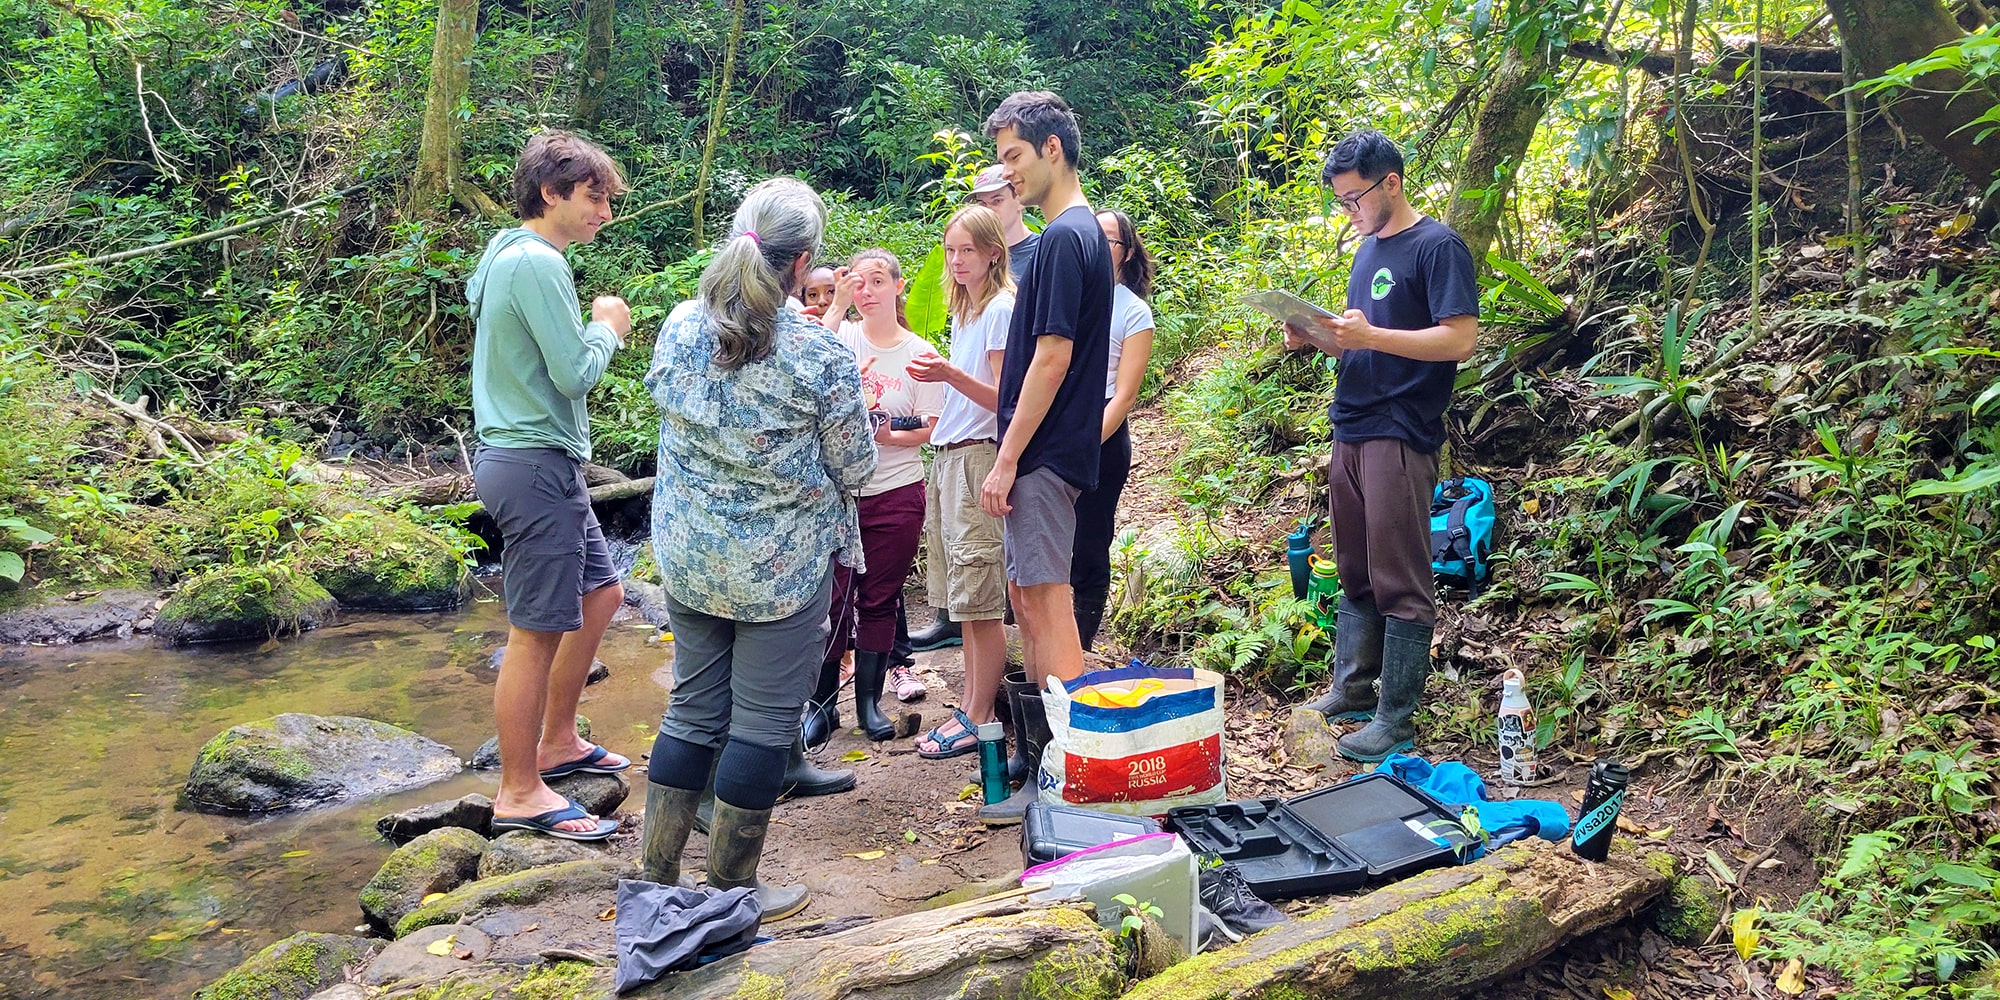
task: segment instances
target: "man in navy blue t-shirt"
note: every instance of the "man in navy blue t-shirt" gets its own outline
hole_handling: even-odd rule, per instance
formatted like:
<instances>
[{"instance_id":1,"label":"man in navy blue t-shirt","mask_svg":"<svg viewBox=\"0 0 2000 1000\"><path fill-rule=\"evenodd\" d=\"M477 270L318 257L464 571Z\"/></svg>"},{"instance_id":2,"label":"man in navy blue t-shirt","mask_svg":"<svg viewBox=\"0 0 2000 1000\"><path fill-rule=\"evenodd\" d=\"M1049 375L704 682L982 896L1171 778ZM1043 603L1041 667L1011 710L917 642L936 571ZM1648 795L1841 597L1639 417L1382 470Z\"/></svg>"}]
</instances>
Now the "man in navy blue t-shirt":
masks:
<instances>
[{"instance_id":1,"label":"man in navy blue t-shirt","mask_svg":"<svg viewBox=\"0 0 2000 1000\"><path fill-rule=\"evenodd\" d=\"M1009 596L1022 632L1024 673L1006 678L1026 780L1015 796L981 809L980 820L990 825L1018 824L1037 792L1040 748L1049 735L1039 693L1049 676L1071 680L1083 671L1083 657L1069 583L1076 525L1075 498L1096 485L1108 363L1113 277L1109 246L1083 194L1077 170L1081 138L1074 114L1060 97L1045 91L1013 93L985 123L1006 180L1014 186L1022 203L1038 208L1047 221L1031 264L1020 281L997 388L1000 439L995 467L982 486L981 507L1002 520Z\"/></svg>"},{"instance_id":2,"label":"man in navy blue t-shirt","mask_svg":"<svg viewBox=\"0 0 2000 1000\"><path fill-rule=\"evenodd\" d=\"M1379 130L1353 132L1334 147L1323 168L1322 183L1335 194L1364 240L1354 255L1344 315L1321 320L1312 330L1286 326L1286 348L1314 347L1339 359L1335 399L1330 412L1336 435L1329 469L1331 523L1343 596L1338 607L1331 691L1308 706L1338 720L1369 720L1367 726L1338 740L1341 755L1371 763L1414 746L1413 715L1430 670L1430 644L1435 618L1435 583L1429 548L1429 513L1444 435L1443 418L1459 363L1471 355L1478 332L1477 275L1466 243L1445 224L1417 213L1405 197L1402 154Z\"/></svg>"}]
</instances>

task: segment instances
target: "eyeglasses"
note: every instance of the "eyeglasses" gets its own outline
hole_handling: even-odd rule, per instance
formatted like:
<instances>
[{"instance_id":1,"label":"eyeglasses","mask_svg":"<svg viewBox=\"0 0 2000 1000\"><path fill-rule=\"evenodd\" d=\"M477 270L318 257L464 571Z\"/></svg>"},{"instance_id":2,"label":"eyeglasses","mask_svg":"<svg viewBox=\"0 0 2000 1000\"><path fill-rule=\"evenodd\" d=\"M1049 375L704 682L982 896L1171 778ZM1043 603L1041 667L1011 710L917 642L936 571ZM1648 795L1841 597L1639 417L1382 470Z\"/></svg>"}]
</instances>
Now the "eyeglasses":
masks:
<instances>
[{"instance_id":1,"label":"eyeglasses","mask_svg":"<svg viewBox=\"0 0 2000 1000\"><path fill-rule=\"evenodd\" d=\"M1358 211L1360 200L1379 187L1385 182L1389 174L1385 174L1382 178L1378 179L1373 185L1358 194L1351 196L1337 196L1346 213L1353 214Z\"/></svg>"}]
</instances>

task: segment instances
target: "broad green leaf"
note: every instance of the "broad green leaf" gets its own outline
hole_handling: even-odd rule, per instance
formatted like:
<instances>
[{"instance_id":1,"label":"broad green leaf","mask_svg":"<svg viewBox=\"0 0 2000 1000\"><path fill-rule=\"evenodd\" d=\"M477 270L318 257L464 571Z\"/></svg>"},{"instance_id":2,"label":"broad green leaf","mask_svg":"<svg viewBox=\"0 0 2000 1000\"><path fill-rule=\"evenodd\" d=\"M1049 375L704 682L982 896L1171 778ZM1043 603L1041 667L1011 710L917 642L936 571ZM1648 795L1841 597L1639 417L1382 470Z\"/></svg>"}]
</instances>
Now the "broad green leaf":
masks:
<instances>
[{"instance_id":1,"label":"broad green leaf","mask_svg":"<svg viewBox=\"0 0 2000 1000\"><path fill-rule=\"evenodd\" d=\"M946 329L949 320L942 282L946 279L944 254L941 244L932 248L908 286L906 314L911 330L921 336L932 337Z\"/></svg>"},{"instance_id":2,"label":"broad green leaf","mask_svg":"<svg viewBox=\"0 0 2000 1000\"><path fill-rule=\"evenodd\" d=\"M20 581L25 571L25 562L19 554L8 551L0 550L0 578L15 582Z\"/></svg>"},{"instance_id":3,"label":"broad green leaf","mask_svg":"<svg viewBox=\"0 0 2000 1000\"><path fill-rule=\"evenodd\" d=\"M1946 480L1924 480L1913 485L1905 493L1906 497L1941 495L1959 495L1979 491L2000 483L2000 462L1975 467L1972 471Z\"/></svg>"}]
</instances>

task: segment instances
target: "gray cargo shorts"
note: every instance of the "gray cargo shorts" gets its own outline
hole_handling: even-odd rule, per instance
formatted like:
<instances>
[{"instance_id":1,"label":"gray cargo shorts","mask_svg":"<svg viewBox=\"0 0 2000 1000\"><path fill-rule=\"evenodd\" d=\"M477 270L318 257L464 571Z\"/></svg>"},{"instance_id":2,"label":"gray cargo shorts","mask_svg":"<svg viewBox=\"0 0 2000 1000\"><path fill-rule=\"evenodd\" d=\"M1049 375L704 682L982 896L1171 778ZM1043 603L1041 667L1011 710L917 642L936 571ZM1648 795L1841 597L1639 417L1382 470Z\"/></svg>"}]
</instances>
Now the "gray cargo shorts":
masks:
<instances>
[{"instance_id":1,"label":"gray cargo shorts","mask_svg":"<svg viewBox=\"0 0 2000 1000\"><path fill-rule=\"evenodd\" d=\"M557 633L575 631L582 627L582 596L617 582L619 578L589 498L579 461L558 448L499 448L482 445L475 452L473 465L476 494L502 534L503 594L510 624L527 631Z\"/></svg>"}]
</instances>

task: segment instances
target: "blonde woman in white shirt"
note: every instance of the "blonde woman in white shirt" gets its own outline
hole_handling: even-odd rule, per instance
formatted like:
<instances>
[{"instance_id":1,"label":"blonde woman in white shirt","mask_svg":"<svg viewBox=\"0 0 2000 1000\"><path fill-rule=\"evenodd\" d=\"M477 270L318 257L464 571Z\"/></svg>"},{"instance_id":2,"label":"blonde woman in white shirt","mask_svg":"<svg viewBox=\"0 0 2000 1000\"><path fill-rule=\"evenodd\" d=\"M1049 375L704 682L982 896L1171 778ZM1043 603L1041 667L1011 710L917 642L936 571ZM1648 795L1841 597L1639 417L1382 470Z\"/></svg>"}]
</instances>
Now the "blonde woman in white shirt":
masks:
<instances>
[{"instance_id":1,"label":"blonde woman in white shirt","mask_svg":"<svg viewBox=\"0 0 2000 1000\"><path fill-rule=\"evenodd\" d=\"M975 204L961 209L947 223L943 238L947 268L943 280L952 326L951 358L928 355L913 362L909 373L920 381L949 387L932 439L935 451L930 472L925 526L929 603L962 628L965 673L962 699L951 717L915 742L920 757L942 759L977 751L976 726L995 719L994 703L1007 660L1002 620L1007 596L1001 522L980 508L980 489L997 458L997 380L1016 299L1002 220L991 209Z\"/></svg>"}]
</instances>

